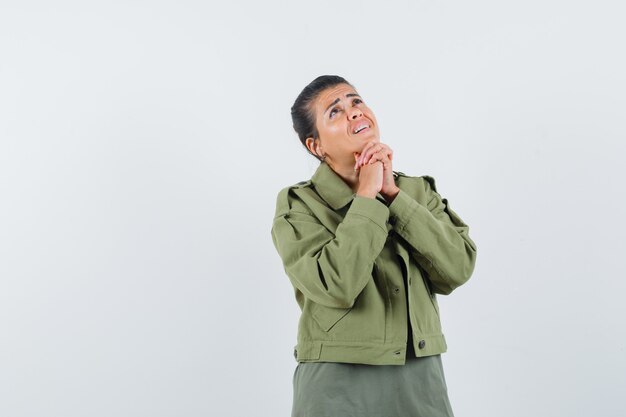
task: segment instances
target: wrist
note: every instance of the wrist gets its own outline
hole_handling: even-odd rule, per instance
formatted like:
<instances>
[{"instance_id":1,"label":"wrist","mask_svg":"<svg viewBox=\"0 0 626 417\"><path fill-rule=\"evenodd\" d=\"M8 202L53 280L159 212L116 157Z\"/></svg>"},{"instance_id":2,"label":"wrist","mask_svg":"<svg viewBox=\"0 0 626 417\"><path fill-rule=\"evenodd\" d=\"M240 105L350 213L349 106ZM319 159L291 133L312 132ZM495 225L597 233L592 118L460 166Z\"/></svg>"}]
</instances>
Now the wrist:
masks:
<instances>
[{"instance_id":1,"label":"wrist","mask_svg":"<svg viewBox=\"0 0 626 417\"><path fill-rule=\"evenodd\" d=\"M361 189L356 192L356 195L369 198L376 198L376 196L377 192L374 192L370 190L369 190Z\"/></svg>"},{"instance_id":2,"label":"wrist","mask_svg":"<svg viewBox=\"0 0 626 417\"><path fill-rule=\"evenodd\" d=\"M381 191L381 194L383 197L390 205L398 194L400 190L400 188L396 186L392 191L387 193L382 193Z\"/></svg>"}]
</instances>

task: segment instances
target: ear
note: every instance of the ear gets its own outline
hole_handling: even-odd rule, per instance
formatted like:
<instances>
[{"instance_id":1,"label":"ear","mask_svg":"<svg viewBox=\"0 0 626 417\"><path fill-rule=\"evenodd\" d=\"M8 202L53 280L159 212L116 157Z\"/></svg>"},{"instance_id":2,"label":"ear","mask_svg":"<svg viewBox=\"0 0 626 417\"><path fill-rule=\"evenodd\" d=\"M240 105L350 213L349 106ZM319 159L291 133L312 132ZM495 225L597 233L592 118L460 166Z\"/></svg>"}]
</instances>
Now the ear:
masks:
<instances>
[{"instance_id":1,"label":"ear","mask_svg":"<svg viewBox=\"0 0 626 417\"><path fill-rule=\"evenodd\" d=\"M312 137L308 137L305 141L307 148L313 153L321 157L322 157L323 153L322 151L321 153L321 147L319 139L317 140L316 140Z\"/></svg>"}]
</instances>

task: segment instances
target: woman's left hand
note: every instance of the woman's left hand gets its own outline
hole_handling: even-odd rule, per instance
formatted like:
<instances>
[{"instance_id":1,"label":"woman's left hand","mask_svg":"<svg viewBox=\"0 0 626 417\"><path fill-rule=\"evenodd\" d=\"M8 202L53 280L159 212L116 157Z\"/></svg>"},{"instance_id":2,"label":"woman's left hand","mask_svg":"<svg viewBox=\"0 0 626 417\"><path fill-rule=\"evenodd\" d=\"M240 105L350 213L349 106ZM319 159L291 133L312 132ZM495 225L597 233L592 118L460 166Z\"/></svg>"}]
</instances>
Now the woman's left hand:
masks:
<instances>
[{"instance_id":1,"label":"woman's left hand","mask_svg":"<svg viewBox=\"0 0 626 417\"><path fill-rule=\"evenodd\" d=\"M370 164L379 161L383 162L383 184L380 193L387 201L393 200L399 191L399 189L396 185L394 179L392 167L393 150L388 145L374 141L366 143L360 154L355 155L356 162L354 167L355 171L365 164Z\"/></svg>"}]
</instances>

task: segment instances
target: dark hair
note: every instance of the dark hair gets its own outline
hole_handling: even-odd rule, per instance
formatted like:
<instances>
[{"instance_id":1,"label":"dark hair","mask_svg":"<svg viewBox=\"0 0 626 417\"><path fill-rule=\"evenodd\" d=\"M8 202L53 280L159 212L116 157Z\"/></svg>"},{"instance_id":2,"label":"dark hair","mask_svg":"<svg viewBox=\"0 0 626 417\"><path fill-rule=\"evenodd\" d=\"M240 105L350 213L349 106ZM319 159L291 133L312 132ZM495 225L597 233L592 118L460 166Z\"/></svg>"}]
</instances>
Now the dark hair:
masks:
<instances>
[{"instance_id":1,"label":"dark hair","mask_svg":"<svg viewBox=\"0 0 626 417\"><path fill-rule=\"evenodd\" d=\"M335 75L323 75L318 77L306 86L298 96L291 108L291 112L293 127L298 135L301 142L308 152L321 161L319 156L309 151L306 145L306 139L309 137L316 139L320 136L316 126L315 113L312 104L322 90L340 84L347 84L354 88L354 86L342 77Z\"/></svg>"}]
</instances>

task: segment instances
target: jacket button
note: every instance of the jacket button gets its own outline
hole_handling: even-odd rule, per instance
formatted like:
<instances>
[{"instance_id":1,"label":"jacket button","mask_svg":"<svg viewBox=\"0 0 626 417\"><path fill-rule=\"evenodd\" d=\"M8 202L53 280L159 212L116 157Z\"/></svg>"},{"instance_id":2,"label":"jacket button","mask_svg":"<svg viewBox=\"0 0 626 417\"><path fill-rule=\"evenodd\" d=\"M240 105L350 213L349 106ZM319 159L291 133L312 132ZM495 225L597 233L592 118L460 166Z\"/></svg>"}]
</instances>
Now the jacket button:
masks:
<instances>
[{"instance_id":1,"label":"jacket button","mask_svg":"<svg viewBox=\"0 0 626 417\"><path fill-rule=\"evenodd\" d=\"M418 345L419 349L423 349L425 346L425 340L420 340Z\"/></svg>"},{"instance_id":2,"label":"jacket button","mask_svg":"<svg viewBox=\"0 0 626 417\"><path fill-rule=\"evenodd\" d=\"M395 288L394 291L396 293L397 293L401 290L399 288Z\"/></svg>"}]
</instances>

